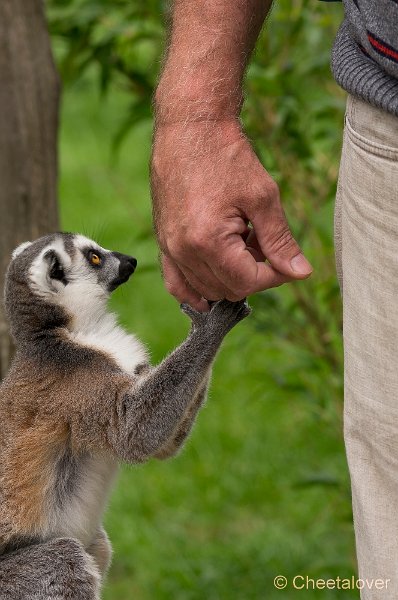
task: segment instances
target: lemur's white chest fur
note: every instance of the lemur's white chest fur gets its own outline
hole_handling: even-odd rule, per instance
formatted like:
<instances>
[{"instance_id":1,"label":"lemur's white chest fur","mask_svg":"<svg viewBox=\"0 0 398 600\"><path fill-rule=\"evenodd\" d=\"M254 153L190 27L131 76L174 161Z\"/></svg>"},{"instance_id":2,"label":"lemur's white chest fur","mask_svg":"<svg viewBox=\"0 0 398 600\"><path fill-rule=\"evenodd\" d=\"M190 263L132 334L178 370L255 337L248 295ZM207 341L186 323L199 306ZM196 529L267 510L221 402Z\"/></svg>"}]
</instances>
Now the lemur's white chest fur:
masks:
<instances>
[{"instance_id":1,"label":"lemur's white chest fur","mask_svg":"<svg viewBox=\"0 0 398 600\"><path fill-rule=\"evenodd\" d=\"M77 538L86 546L90 544L101 523L102 517L112 484L117 471L117 462L112 458L103 454L93 455L83 457L79 470L78 483L76 489L62 508L55 511L52 524L57 535L65 535ZM137 338L126 332L118 325L114 315L105 311L94 315L86 310L81 310L74 318L71 324L70 335L74 342L105 353L113 359L120 369L132 375L137 366L148 361L147 351Z\"/></svg>"},{"instance_id":2,"label":"lemur's white chest fur","mask_svg":"<svg viewBox=\"0 0 398 600\"><path fill-rule=\"evenodd\" d=\"M111 357L122 370L132 375L135 369L138 365L148 361L148 355L146 349L136 337L124 331L122 327L118 325L115 316L111 313L104 313L96 317L85 318L85 314L74 317L70 333L73 340L77 343L90 348L104 352Z\"/></svg>"},{"instance_id":3,"label":"lemur's white chest fur","mask_svg":"<svg viewBox=\"0 0 398 600\"><path fill-rule=\"evenodd\" d=\"M76 488L62 507L58 507L52 516L54 521L52 525L56 534L77 537L86 547L91 543L101 523L104 510L117 470L117 462L109 456L91 454L82 458L79 465ZM93 311L89 306L80 303L75 290L73 296L68 298L67 307L73 316L70 326L69 335L75 343L104 353L114 360L118 367L127 373L133 374L137 366L148 361L148 356L145 348L136 337L128 333L117 323L115 315L107 311L105 303L100 311L98 303L97 310Z\"/></svg>"},{"instance_id":4,"label":"lemur's white chest fur","mask_svg":"<svg viewBox=\"0 0 398 600\"><path fill-rule=\"evenodd\" d=\"M117 461L113 458L102 453L92 454L83 456L79 461L76 476L76 485L62 505L54 507L50 514L49 522L50 536L65 536L79 539L86 548L91 544L100 525L105 507L118 468ZM123 370L132 374L136 366L148 360L145 349L135 337L126 333L116 322L115 317L111 314L104 314L101 319L94 323L84 322L80 319L76 319L75 323L76 329L72 329L70 335L75 342L107 353L117 364Z\"/></svg>"}]
</instances>

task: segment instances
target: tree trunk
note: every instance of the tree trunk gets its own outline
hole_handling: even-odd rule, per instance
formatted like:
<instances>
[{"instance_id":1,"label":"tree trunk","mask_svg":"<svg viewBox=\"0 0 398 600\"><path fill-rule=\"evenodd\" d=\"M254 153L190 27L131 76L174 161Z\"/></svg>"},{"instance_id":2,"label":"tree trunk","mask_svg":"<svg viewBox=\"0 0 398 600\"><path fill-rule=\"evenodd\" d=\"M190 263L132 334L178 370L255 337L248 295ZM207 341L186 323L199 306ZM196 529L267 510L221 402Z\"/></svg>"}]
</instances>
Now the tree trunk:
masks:
<instances>
[{"instance_id":1,"label":"tree trunk","mask_svg":"<svg viewBox=\"0 0 398 600\"><path fill-rule=\"evenodd\" d=\"M19 243L56 230L58 221L57 200L57 137L59 96L60 84L52 56L49 36L44 15L44 5L42 0L0 0L0 293L3 289L5 271L10 258L10 253ZM8 368L12 354L12 346L4 316L4 308L1 302L0 311L0 377L3 377Z\"/></svg>"}]
</instances>

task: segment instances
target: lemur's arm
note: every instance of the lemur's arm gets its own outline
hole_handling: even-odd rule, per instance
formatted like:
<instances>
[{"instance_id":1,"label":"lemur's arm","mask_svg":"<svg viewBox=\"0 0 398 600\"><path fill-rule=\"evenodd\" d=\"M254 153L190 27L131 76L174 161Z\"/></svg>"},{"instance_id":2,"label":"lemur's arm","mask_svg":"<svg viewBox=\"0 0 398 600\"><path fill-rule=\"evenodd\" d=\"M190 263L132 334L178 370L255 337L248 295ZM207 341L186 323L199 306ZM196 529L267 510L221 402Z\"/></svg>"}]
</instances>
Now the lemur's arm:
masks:
<instances>
[{"instance_id":1,"label":"lemur's arm","mask_svg":"<svg viewBox=\"0 0 398 600\"><path fill-rule=\"evenodd\" d=\"M197 413L205 401L207 393L210 375L210 368L204 379L204 382L199 390L192 400L192 403L188 407L174 434L160 450L154 454L155 457L162 460L170 457L176 454L187 438L193 426Z\"/></svg>"},{"instance_id":2,"label":"lemur's arm","mask_svg":"<svg viewBox=\"0 0 398 600\"><path fill-rule=\"evenodd\" d=\"M112 380L108 384L108 390L116 400L104 402L101 409L101 423L98 424L98 408L92 407L92 412L82 415L84 423L80 425L81 436L87 435L83 428L91 429L96 438L100 435L104 444L108 446L118 458L131 462L142 462L153 456L171 453L180 445L188 434L204 396L211 364L225 335L232 327L249 314L250 310L245 302L221 301L213 305L209 313L198 313L185 304L182 309L191 318L193 326L186 340L157 366L129 385L125 381L112 391ZM90 443L95 444L95 438Z\"/></svg>"},{"instance_id":3,"label":"lemur's arm","mask_svg":"<svg viewBox=\"0 0 398 600\"><path fill-rule=\"evenodd\" d=\"M173 437L181 420L192 401L204 384L208 371L226 333L249 313L248 305L243 301L234 303L227 301L222 301L215 304L209 313L198 313L187 305L183 305L183 310L192 320L193 327L187 339L159 365L143 378L142 382L127 392L119 399L116 409L113 413L107 433L108 441L115 452L125 460L135 462L142 462L159 452Z\"/></svg>"}]
</instances>

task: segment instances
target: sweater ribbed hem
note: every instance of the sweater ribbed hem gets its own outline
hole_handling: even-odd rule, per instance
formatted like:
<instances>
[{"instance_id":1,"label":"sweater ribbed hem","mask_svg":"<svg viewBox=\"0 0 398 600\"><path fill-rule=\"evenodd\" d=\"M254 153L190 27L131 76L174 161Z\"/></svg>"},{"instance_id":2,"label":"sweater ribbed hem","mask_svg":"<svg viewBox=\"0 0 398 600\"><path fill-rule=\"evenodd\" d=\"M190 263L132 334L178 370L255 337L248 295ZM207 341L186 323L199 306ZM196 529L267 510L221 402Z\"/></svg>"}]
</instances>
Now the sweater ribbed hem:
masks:
<instances>
[{"instance_id":1,"label":"sweater ribbed hem","mask_svg":"<svg viewBox=\"0 0 398 600\"><path fill-rule=\"evenodd\" d=\"M340 86L348 92L381 109L398 116L398 80L389 75L371 58L366 55L351 36L348 21L343 21L335 40L332 52L331 68L335 79Z\"/></svg>"}]
</instances>

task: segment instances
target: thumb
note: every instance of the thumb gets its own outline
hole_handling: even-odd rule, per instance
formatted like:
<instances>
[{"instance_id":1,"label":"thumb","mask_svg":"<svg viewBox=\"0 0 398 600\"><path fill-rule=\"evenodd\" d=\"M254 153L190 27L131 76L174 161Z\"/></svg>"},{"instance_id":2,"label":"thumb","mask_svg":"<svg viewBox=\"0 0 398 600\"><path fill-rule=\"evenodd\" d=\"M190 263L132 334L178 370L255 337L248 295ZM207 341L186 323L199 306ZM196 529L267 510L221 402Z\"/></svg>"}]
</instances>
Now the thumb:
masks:
<instances>
[{"instance_id":1,"label":"thumb","mask_svg":"<svg viewBox=\"0 0 398 600\"><path fill-rule=\"evenodd\" d=\"M255 234L262 252L274 269L295 279L305 279L312 273L313 269L311 265L302 252L299 246L293 237L291 232L282 207L278 199L278 206L270 210L269 205L265 215L257 215L251 220Z\"/></svg>"}]
</instances>

